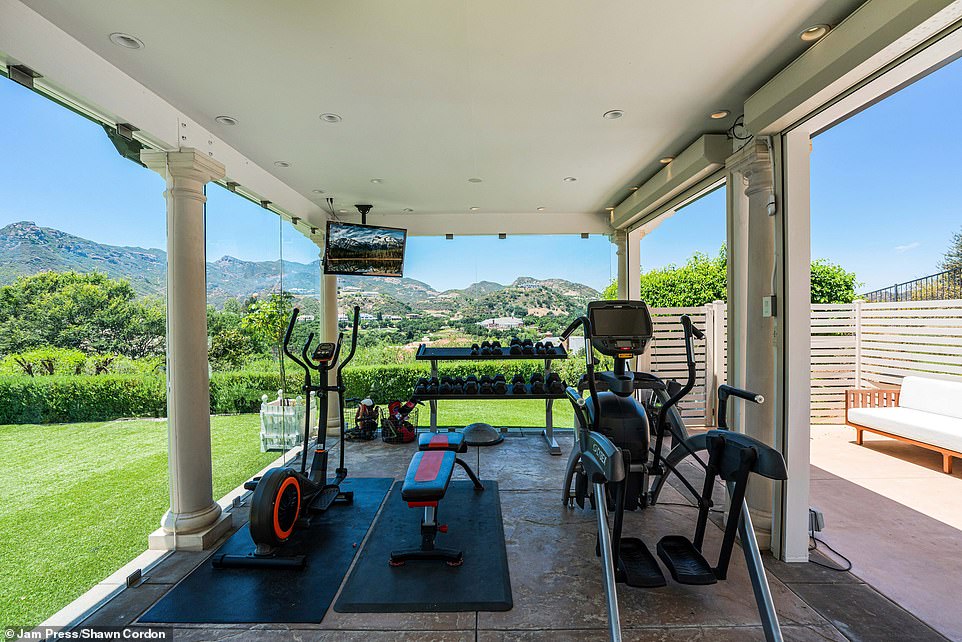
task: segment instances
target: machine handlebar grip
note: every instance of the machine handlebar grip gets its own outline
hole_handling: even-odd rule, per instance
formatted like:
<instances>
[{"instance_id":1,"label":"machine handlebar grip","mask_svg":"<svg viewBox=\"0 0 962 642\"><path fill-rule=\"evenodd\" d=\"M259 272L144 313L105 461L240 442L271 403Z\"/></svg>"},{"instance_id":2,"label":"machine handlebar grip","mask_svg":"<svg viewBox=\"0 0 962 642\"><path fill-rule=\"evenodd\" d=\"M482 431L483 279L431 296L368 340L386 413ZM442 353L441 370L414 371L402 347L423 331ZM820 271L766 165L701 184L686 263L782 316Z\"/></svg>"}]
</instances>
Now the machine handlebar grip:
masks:
<instances>
[{"instance_id":1,"label":"machine handlebar grip","mask_svg":"<svg viewBox=\"0 0 962 642\"><path fill-rule=\"evenodd\" d=\"M292 312L292 315L287 328L284 338L283 342L285 346L289 343L295 326L296 320L299 314L299 308L295 307Z\"/></svg>"},{"instance_id":2,"label":"machine handlebar grip","mask_svg":"<svg viewBox=\"0 0 962 642\"><path fill-rule=\"evenodd\" d=\"M685 330L690 333L696 338L700 340L705 338L704 332L696 327L693 323L689 315L686 314L681 316L681 321Z\"/></svg>"},{"instance_id":3,"label":"machine handlebar grip","mask_svg":"<svg viewBox=\"0 0 962 642\"><path fill-rule=\"evenodd\" d=\"M718 393L719 400L723 400L730 396L737 397L758 404L764 403L764 398L762 395L746 390L737 388L724 384L719 386Z\"/></svg>"},{"instance_id":4,"label":"machine handlebar grip","mask_svg":"<svg viewBox=\"0 0 962 642\"><path fill-rule=\"evenodd\" d=\"M588 324L588 319L584 316L580 316L573 321L562 333L559 338L563 341L566 341L569 337L579 325L584 325L586 328Z\"/></svg>"}]
</instances>

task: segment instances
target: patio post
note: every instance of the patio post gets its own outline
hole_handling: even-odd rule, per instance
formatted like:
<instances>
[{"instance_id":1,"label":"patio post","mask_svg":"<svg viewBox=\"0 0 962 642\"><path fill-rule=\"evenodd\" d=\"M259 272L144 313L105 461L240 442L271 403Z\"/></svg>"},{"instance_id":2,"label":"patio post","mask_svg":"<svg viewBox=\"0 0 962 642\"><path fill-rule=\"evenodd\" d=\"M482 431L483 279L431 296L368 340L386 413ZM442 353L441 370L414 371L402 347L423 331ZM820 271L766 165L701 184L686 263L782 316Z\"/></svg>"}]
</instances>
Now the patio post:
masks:
<instances>
[{"instance_id":1,"label":"patio post","mask_svg":"<svg viewBox=\"0 0 962 642\"><path fill-rule=\"evenodd\" d=\"M728 237L733 269L730 275L729 335L733 358L729 359L733 384L763 395L767 401L762 405L741 405L738 410L744 432L770 445L775 445L775 415L778 402L774 397L775 385L775 310L770 317L763 314L763 298L774 295L774 220L770 210L773 193L773 172L769 148L764 141L756 141L742 148L726 160L726 166L733 178L728 182L736 193L739 185L743 186L744 197L737 193L729 200L729 231L736 231L735 238ZM760 547L765 550L771 547L773 503L773 484L769 480L755 479L748 489L747 499Z\"/></svg>"},{"instance_id":2,"label":"patio post","mask_svg":"<svg viewBox=\"0 0 962 642\"><path fill-rule=\"evenodd\" d=\"M338 334L337 277L333 275L324 275L323 270L323 251L320 281L320 300L321 304L320 315L321 322L320 327L320 340L326 342L335 342ZM326 429L329 435L339 434L339 400L337 394L329 394L328 399L328 419ZM329 384L336 384L336 373L332 370L329 374Z\"/></svg>"},{"instance_id":3,"label":"patio post","mask_svg":"<svg viewBox=\"0 0 962 642\"><path fill-rule=\"evenodd\" d=\"M212 495L212 477L206 308L205 187L207 183L225 177L224 165L205 154L189 147L175 151L149 150L141 151L141 159L148 167L165 177L167 213L167 394L170 506L162 521L162 529L150 537L150 548L180 548L199 549L214 542L230 526Z\"/></svg>"},{"instance_id":4,"label":"patio post","mask_svg":"<svg viewBox=\"0 0 962 642\"><path fill-rule=\"evenodd\" d=\"M628 298L628 250L627 243L628 233L624 230L615 230L610 236L610 240L616 246L617 264L617 297L622 300Z\"/></svg>"}]
</instances>

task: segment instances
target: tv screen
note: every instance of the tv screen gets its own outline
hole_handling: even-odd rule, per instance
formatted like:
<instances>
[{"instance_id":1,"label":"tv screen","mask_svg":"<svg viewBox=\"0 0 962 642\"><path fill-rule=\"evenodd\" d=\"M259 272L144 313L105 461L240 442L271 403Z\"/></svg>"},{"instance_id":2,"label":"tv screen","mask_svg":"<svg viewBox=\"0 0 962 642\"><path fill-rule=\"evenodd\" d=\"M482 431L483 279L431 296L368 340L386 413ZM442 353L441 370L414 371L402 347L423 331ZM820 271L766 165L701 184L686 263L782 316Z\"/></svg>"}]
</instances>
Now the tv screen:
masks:
<instances>
[{"instance_id":1,"label":"tv screen","mask_svg":"<svg viewBox=\"0 0 962 642\"><path fill-rule=\"evenodd\" d=\"M406 230L402 229L328 221L324 261L324 273L334 275L356 275L394 277L402 277L404 256L406 241Z\"/></svg>"}]
</instances>

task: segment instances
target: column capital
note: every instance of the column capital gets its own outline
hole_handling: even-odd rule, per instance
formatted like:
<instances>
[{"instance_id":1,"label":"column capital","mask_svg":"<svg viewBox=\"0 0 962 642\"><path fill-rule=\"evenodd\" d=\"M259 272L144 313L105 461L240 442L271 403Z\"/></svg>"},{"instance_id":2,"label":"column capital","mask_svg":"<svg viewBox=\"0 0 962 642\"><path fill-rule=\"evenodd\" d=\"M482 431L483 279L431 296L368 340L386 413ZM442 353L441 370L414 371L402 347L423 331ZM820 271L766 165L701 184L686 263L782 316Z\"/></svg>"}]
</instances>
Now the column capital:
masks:
<instances>
[{"instance_id":1,"label":"column capital","mask_svg":"<svg viewBox=\"0 0 962 642\"><path fill-rule=\"evenodd\" d=\"M141 150L141 161L150 169L169 179L170 177L187 179L206 183L224 178L226 174L225 166L213 158L193 148L181 148L175 151L153 150Z\"/></svg>"},{"instance_id":2,"label":"column capital","mask_svg":"<svg viewBox=\"0 0 962 642\"><path fill-rule=\"evenodd\" d=\"M771 152L766 142L759 140L753 140L726 159L726 169L733 174L741 174L746 185L745 194L749 196L757 192L773 190L773 177Z\"/></svg>"}]
</instances>

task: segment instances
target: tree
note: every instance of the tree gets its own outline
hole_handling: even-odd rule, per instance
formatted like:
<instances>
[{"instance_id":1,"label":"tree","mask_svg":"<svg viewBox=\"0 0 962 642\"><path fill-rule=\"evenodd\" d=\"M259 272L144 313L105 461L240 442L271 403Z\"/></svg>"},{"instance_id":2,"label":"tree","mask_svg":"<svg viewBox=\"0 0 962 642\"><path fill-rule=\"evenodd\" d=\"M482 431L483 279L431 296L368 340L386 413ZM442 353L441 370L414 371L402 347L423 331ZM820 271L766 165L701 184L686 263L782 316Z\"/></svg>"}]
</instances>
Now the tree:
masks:
<instances>
[{"instance_id":1,"label":"tree","mask_svg":"<svg viewBox=\"0 0 962 642\"><path fill-rule=\"evenodd\" d=\"M46 347L73 349L89 354L117 353L134 358L163 351L164 331L163 305L158 301L135 301L135 291L126 280L111 279L102 273L43 272L18 278L13 284L0 288L0 353L8 354Z\"/></svg>"},{"instance_id":2,"label":"tree","mask_svg":"<svg viewBox=\"0 0 962 642\"><path fill-rule=\"evenodd\" d=\"M962 229L953 236L949 247L939 264L939 268L944 271L955 270L962 270Z\"/></svg>"},{"instance_id":3,"label":"tree","mask_svg":"<svg viewBox=\"0 0 962 642\"><path fill-rule=\"evenodd\" d=\"M704 305L716 300L727 301L727 249L723 244L717 256L712 257L696 252L681 268L670 264L664 268L655 269L641 275L640 298L653 307L683 307ZM824 259L817 259L811 263L811 303L851 303L855 297L855 288L860 285L854 273ZM602 295L609 300L617 297L617 282L611 282Z\"/></svg>"},{"instance_id":4,"label":"tree","mask_svg":"<svg viewBox=\"0 0 962 642\"><path fill-rule=\"evenodd\" d=\"M246 314L241 321L241 327L251 333L256 339L268 345L274 357L278 360L280 376L282 382L286 381L283 353L283 339L290 317L292 306L293 296L285 292L279 293L273 293L265 300L255 298L249 306Z\"/></svg>"}]
</instances>

